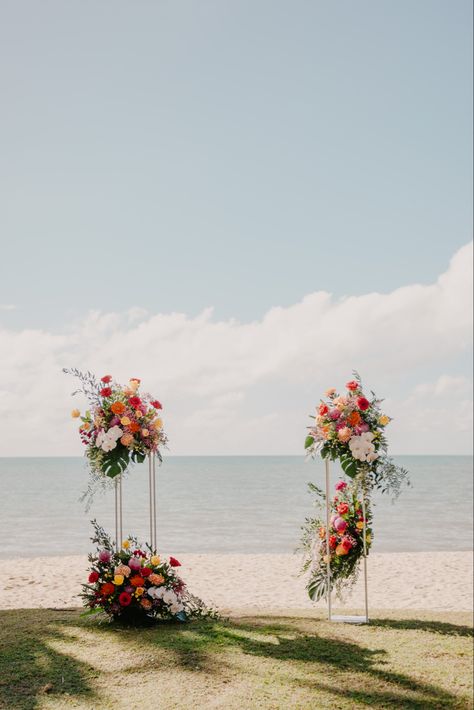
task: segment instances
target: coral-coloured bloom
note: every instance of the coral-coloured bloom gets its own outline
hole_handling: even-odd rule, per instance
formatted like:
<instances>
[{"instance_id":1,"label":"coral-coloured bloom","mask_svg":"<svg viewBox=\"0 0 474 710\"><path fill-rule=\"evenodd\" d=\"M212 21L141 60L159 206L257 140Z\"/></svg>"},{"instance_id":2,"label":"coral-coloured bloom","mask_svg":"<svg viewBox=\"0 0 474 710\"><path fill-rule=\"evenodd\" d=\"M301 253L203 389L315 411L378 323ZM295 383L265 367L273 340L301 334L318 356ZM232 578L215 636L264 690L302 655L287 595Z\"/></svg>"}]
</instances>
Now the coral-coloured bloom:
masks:
<instances>
[{"instance_id":1,"label":"coral-coloured bloom","mask_svg":"<svg viewBox=\"0 0 474 710\"><path fill-rule=\"evenodd\" d=\"M72 418L76 418L80 417L80 410L76 408L71 411L71 416Z\"/></svg>"},{"instance_id":2,"label":"coral-coloured bloom","mask_svg":"<svg viewBox=\"0 0 474 710\"><path fill-rule=\"evenodd\" d=\"M336 555L339 556L343 556L348 554L350 548L348 548L344 545L343 544L339 544L336 548Z\"/></svg>"},{"instance_id":3,"label":"coral-coloured bloom","mask_svg":"<svg viewBox=\"0 0 474 710\"><path fill-rule=\"evenodd\" d=\"M148 429L145 428L141 430L141 433L142 437L146 438L148 437L150 433Z\"/></svg>"},{"instance_id":4,"label":"coral-coloured bloom","mask_svg":"<svg viewBox=\"0 0 474 710\"><path fill-rule=\"evenodd\" d=\"M181 566L181 563L175 558L174 557L170 557L169 560L170 565L173 567L177 567Z\"/></svg>"},{"instance_id":5,"label":"coral-coloured bloom","mask_svg":"<svg viewBox=\"0 0 474 710\"><path fill-rule=\"evenodd\" d=\"M117 401L112 404L110 408L113 413L117 415L121 415L126 409L125 405L121 402Z\"/></svg>"},{"instance_id":6,"label":"coral-coloured bloom","mask_svg":"<svg viewBox=\"0 0 474 710\"><path fill-rule=\"evenodd\" d=\"M368 400L364 397L359 397L357 400L357 404L358 408L362 411L366 411L370 406L370 404Z\"/></svg>"},{"instance_id":7,"label":"coral-coloured bloom","mask_svg":"<svg viewBox=\"0 0 474 710\"><path fill-rule=\"evenodd\" d=\"M102 382L106 384L110 383L112 380L112 379L111 375L106 375L101 378L101 382Z\"/></svg>"},{"instance_id":8,"label":"coral-coloured bloom","mask_svg":"<svg viewBox=\"0 0 474 710\"><path fill-rule=\"evenodd\" d=\"M356 523L356 527L358 530L362 530L364 527L364 523L363 521L359 521Z\"/></svg>"},{"instance_id":9,"label":"coral-coloured bloom","mask_svg":"<svg viewBox=\"0 0 474 710\"><path fill-rule=\"evenodd\" d=\"M344 515L348 513L349 509L349 507L347 503L340 503L337 507L337 511L339 514L340 515Z\"/></svg>"},{"instance_id":10,"label":"coral-coloured bloom","mask_svg":"<svg viewBox=\"0 0 474 710\"><path fill-rule=\"evenodd\" d=\"M112 393L112 389L109 387L105 387L100 390L100 395L105 398L110 397L110 396Z\"/></svg>"},{"instance_id":11,"label":"coral-coloured bloom","mask_svg":"<svg viewBox=\"0 0 474 710\"><path fill-rule=\"evenodd\" d=\"M344 443L348 441L351 437L352 435L352 431L349 427L345 427L339 430L337 435L339 440Z\"/></svg>"},{"instance_id":12,"label":"coral-coloured bloom","mask_svg":"<svg viewBox=\"0 0 474 710\"><path fill-rule=\"evenodd\" d=\"M133 435L131 433L127 432L121 437L120 442L125 446L130 446L134 441Z\"/></svg>"},{"instance_id":13,"label":"coral-coloured bloom","mask_svg":"<svg viewBox=\"0 0 474 710\"><path fill-rule=\"evenodd\" d=\"M130 431L134 433L140 430L140 426L139 424L135 422L131 422L129 426L128 427Z\"/></svg>"},{"instance_id":14,"label":"coral-coloured bloom","mask_svg":"<svg viewBox=\"0 0 474 710\"><path fill-rule=\"evenodd\" d=\"M147 578L152 585L157 586L161 585L165 582L165 578L161 575L153 573Z\"/></svg>"},{"instance_id":15,"label":"coral-coloured bloom","mask_svg":"<svg viewBox=\"0 0 474 710\"><path fill-rule=\"evenodd\" d=\"M89 583L93 584L98 581L99 577L99 573L96 571L92 571L89 575L88 579Z\"/></svg>"},{"instance_id":16,"label":"coral-coloured bloom","mask_svg":"<svg viewBox=\"0 0 474 710\"><path fill-rule=\"evenodd\" d=\"M329 410L328 406L324 403L321 403L319 406L318 410L320 415L323 416L329 411Z\"/></svg>"},{"instance_id":17,"label":"coral-coloured bloom","mask_svg":"<svg viewBox=\"0 0 474 710\"><path fill-rule=\"evenodd\" d=\"M336 393L336 388L332 387L334 388L329 388L329 389L324 392L326 393L324 393L326 397L331 397L335 395Z\"/></svg>"},{"instance_id":18,"label":"coral-coloured bloom","mask_svg":"<svg viewBox=\"0 0 474 710\"><path fill-rule=\"evenodd\" d=\"M140 601L140 605L146 610L150 610L152 607L152 603L149 599L145 598Z\"/></svg>"},{"instance_id":19,"label":"coral-coloured bloom","mask_svg":"<svg viewBox=\"0 0 474 710\"><path fill-rule=\"evenodd\" d=\"M354 391L358 389L359 387L359 385L357 381L353 380L346 383L346 388L351 391Z\"/></svg>"},{"instance_id":20,"label":"coral-coloured bloom","mask_svg":"<svg viewBox=\"0 0 474 710\"><path fill-rule=\"evenodd\" d=\"M361 416L358 411L353 411L348 415L347 420L350 426L354 427L360 424L362 420Z\"/></svg>"},{"instance_id":21,"label":"coral-coloured bloom","mask_svg":"<svg viewBox=\"0 0 474 710\"><path fill-rule=\"evenodd\" d=\"M112 595L115 591L115 585L109 582L105 582L101 587L100 592L103 596L108 596Z\"/></svg>"},{"instance_id":22,"label":"coral-coloured bloom","mask_svg":"<svg viewBox=\"0 0 474 710\"><path fill-rule=\"evenodd\" d=\"M130 594L128 592L124 591L119 596L119 602L121 606L125 607L131 604L132 598Z\"/></svg>"},{"instance_id":23,"label":"coral-coloured bloom","mask_svg":"<svg viewBox=\"0 0 474 710\"><path fill-rule=\"evenodd\" d=\"M326 531L325 527L320 527L318 533L320 538L323 539L326 535Z\"/></svg>"},{"instance_id":24,"label":"coral-coloured bloom","mask_svg":"<svg viewBox=\"0 0 474 710\"><path fill-rule=\"evenodd\" d=\"M158 410L162 409L162 405L158 400L154 400L150 402L151 406Z\"/></svg>"},{"instance_id":25,"label":"coral-coloured bloom","mask_svg":"<svg viewBox=\"0 0 474 710\"><path fill-rule=\"evenodd\" d=\"M388 425L391 420L387 415L382 415L379 419L378 421L380 425L384 426Z\"/></svg>"},{"instance_id":26,"label":"coral-coloured bloom","mask_svg":"<svg viewBox=\"0 0 474 710\"><path fill-rule=\"evenodd\" d=\"M337 545L337 536L333 535L329 537L329 545L330 549L335 549Z\"/></svg>"},{"instance_id":27,"label":"coral-coloured bloom","mask_svg":"<svg viewBox=\"0 0 474 710\"><path fill-rule=\"evenodd\" d=\"M115 586L121 586L124 582L124 576L120 574L116 574L114 577L113 582Z\"/></svg>"},{"instance_id":28,"label":"coral-coloured bloom","mask_svg":"<svg viewBox=\"0 0 474 710\"><path fill-rule=\"evenodd\" d=\"M130 584L134 587L140 587L143 585L145 581L143 577L139 575L134 575L134 576L130 578Z\"/></svg>"},{"instance_id":29,"label":"coral-coloured bloom","mask_svg":"<svg viewBox=\"0 0 474 710\"><path fill-rule=\"evenodd\" d=\"M337 491L341 491L347 488L347 483L343 481L339 481L335 486L335 488Z\"/></svg>"},{"instance_id":30,"label":"coral-coloured bloom","mask_svg":"<svg viewBox=\"0 0 474 710\"><path fill-rule=\"evenodd\" d=\"M141 400L139 397L135 396L134 396L129 399L129 401L130 405L135 409L140 406L141 402Z\"/></svg>"}]
</instances>

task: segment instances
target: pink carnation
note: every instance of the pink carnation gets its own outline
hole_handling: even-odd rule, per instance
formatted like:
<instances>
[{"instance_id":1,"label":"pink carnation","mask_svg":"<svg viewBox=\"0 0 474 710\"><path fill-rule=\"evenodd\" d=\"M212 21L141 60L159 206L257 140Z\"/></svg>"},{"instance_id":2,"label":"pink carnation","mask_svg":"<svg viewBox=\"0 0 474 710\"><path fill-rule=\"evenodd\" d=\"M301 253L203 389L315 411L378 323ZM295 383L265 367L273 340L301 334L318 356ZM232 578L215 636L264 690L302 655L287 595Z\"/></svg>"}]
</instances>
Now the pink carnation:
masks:
<instances>
[{"instance_id":1,"label":"pink carnation","mask_svg":"<svg viewBox=\"0 0 474 710\"><path fill-rule=\"evenodd\" d=\"M336 409L331 409L328 414L329 418L333 420L334 420L338 419L341 415L341 414L340 410Z\"/></svg>"},{"instance_id":2,"label":"pink carnation","mask_svg":"<svg viewBox=\"0 0 474 710\"><path fill-rule=\"evenodd\" d=\"M99 562L106 563L110 562L111 558L111 552L108 550L101 550L98 555Z\"/></svg>"},{"instance_id":3,"label":"pink carnation","mask_svg":"<svg viewBox=\"0 0 474 710\"><path fill-rule=\"evenodd\" d=\"M335 489L338 491L344 490L347 486L347 483L343 481L340 481L336 484Z\"/></svg>"}]
</instances>

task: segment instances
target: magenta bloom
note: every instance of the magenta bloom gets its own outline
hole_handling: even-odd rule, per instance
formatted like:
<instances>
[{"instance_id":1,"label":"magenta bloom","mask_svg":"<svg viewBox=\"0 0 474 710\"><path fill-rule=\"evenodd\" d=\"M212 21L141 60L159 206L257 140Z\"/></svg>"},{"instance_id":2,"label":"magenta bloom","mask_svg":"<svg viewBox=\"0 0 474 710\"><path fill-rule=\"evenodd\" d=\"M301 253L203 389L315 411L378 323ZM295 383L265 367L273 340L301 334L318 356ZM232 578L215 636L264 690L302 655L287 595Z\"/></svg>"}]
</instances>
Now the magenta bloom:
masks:
<instances>
[{"instance_id":1,"label":"magenta bloom","mask_svg":"<svg viewBox=\"0 0 474 710\"><path fill-rule=\"evenodd\" d=\"M355 427L355 430L356 434L360 434L368 432L370 429L369 425L365 422Z\"/></svg>"},{"instance_id":2,"label":"magenta bloom","mask_svg":"<svg viewBox=\"0 0 474 710\"><path fill-rule=\"evenodd\" d=\"M110 421L109 426L111 427L120 424L120 418L116 416L114 416Z\"/></svg>"},{"instance_id":3,"label":"magenta bloom","mask_svg":"<svg viewBox=\"0 0 474 710\"><path fill-rule=\"evenodd\" d=\"M141 559L136 557L133 557L129 560L128 565L131 569L135 571L140 569L141 567Z\"/></svg>"},{"instance_id":4,"label":"magenta bloom","mask_svg":"<svg viewBox=\"0 0 474 710\"><path fill-rule=\"evenodd\" d=\"M333 420L337 420L341 415L341 414L340 410L336 409L331 409L328 414L329 418Z\"/></svg>"},{"instance_id":5,"label":"magenta bloom","mask_svg":"<svg viewBox=\"0 0 474 710\"><path fill-rule=\"evenodd\" d=\"M105 563L109 563L111 559L111 552L108 550L101 550L98 555L98 558L100 562Z\"/></svg>"},{"instance_id":6,"label":"magenta bloom","mask_svg":"<svg viewBox=\"0 0 474 710\"><path fill-rule=\"evenodd\" d=\"M336 484L335 489L338 491L344 490L347 486L347 483L343 481L340 481Z\"/></svg>"},{"instance_id":7,"label":"magenta bloom","mask_svg":"<svg viewBox=\"0 0 474 710\"><path fill-rule=\"evenodd\" d=\"M334 528L339 532L344 532L347 527L347 522L343 519L339 517L334 521Z\"/></svg>"},{"instance_id":8,"label":"magenta bloom","mask_svg":"<svg viewBox=\"0 0 474 710\"><path fill-rule=\"evenodd\" d=\"M125 592L129 594L131 594L135 591L133 587L131 586L126 586L124 589Z\"/></svg>"}]
</instances>

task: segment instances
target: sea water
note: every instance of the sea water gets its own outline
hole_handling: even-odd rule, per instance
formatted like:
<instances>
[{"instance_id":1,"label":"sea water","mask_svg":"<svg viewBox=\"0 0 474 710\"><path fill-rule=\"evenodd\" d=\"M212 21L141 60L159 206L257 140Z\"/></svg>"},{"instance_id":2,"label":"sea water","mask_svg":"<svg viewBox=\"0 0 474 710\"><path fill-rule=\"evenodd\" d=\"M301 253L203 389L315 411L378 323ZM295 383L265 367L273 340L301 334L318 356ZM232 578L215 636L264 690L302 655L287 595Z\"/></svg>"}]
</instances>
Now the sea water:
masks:
<instances>
[{"instance_id":1,"label":"sea water","mask_svg":"<svg viewBox=\"0 0 474 710\"><path fill-rule=\"evenodd\" d=\"M305 461L303 457L242 456L228 457L169 457L157 471L158 548L167 551L202 553L291 553L298 544L301 526L306 517L314 515L313 498L307 491L308 480L324 487L324 469L321 461ZM0 458L1 503L0 508L0 557L84 554L90 549L90 519L95 518L112 533L114 529L114 488L97 494L89 511L79 499L87 487L88 471L83 458ZM401 551L466 550L472 548L472 456L404 456L395 460L410 471L412 487L404 489L399 499L393 504L388 496L374 495L374 551ZM124 534L134 533L144 540L148 540L148 474L146 465L136 466L126 475L123 486L123 508ZM332 466L333 484L338 480L340 470Z\"/></svg>"}]
</instances>

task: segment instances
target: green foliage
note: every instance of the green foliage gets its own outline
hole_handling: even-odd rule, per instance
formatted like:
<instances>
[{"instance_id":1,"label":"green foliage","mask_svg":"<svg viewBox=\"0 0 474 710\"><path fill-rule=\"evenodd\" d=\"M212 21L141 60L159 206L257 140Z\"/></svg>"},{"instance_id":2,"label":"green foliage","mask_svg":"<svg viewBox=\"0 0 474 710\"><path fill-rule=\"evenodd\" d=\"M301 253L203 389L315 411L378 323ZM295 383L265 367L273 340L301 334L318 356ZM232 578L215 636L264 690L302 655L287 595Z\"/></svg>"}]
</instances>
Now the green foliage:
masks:
<instances>
[{"instance_id":1,"label":"green foliage","mask_svg":"<svg viewBox=\"0 0 474 710\"><path fill-rule=\"evenodd\" d=\"M314 444L314 439L313 437L308 435L305 440L305 446L304 444L305 449L309 448L310 447Z\"/></svg>"},{"instance_id":2,"label":"green foliage","mask_svg":"<svg viewBox=\"0 0 474 710\"><path fill-rule=\"evenodd\" d=\"M117 446L117 448L105 454L101 466L103 473L110 478L113 478L125 472L129 463L129 451L124 447Z\"/></svg>"}]
</instances>

